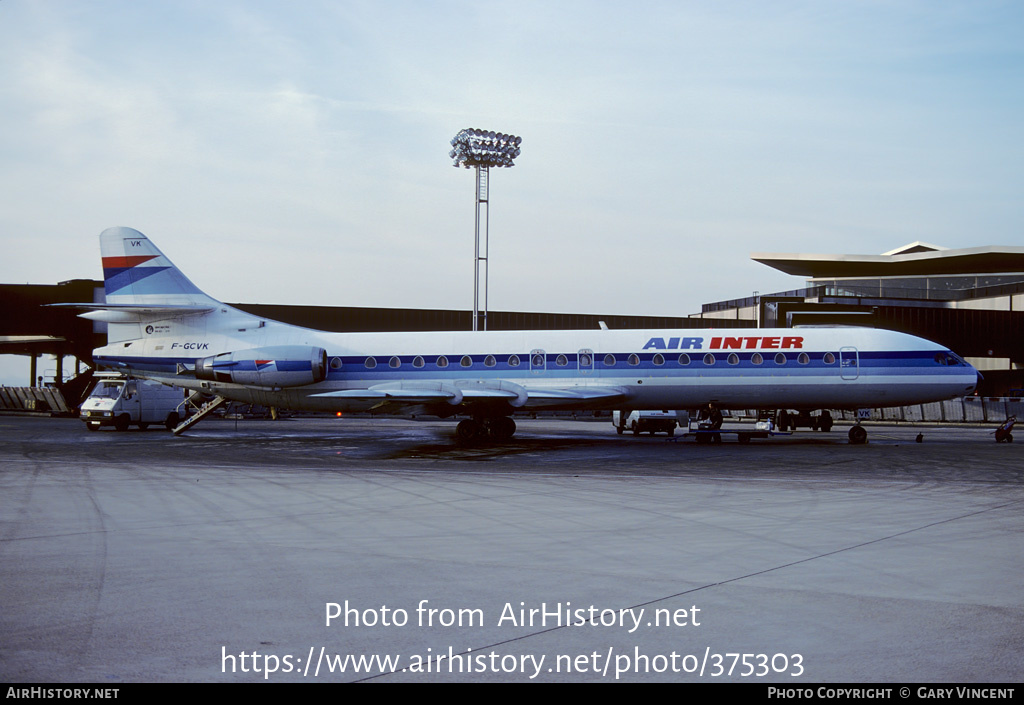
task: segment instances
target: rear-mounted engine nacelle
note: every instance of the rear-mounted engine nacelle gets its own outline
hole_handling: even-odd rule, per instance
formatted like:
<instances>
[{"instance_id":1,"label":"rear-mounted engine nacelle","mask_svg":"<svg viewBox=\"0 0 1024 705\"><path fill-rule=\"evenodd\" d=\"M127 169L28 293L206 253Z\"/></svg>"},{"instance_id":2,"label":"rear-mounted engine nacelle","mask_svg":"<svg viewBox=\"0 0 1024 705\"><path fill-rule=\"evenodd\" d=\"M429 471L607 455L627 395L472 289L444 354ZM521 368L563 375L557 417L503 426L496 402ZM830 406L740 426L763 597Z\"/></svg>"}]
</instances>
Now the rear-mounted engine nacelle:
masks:
<instances>
[{"instance_id":1,"label":"rear-mounted engine nacelle","mask_svg":"<svg viewBox=\"0 0 1024 705\"><path fill-rule=\"evenodd\" d=\"M322 348L307 346L272 346L225 353L196 360L195 373L197 379L203 380L269 387L296 387L320 382L327 377L327 352Z\"/></svg>"}]
</instances>

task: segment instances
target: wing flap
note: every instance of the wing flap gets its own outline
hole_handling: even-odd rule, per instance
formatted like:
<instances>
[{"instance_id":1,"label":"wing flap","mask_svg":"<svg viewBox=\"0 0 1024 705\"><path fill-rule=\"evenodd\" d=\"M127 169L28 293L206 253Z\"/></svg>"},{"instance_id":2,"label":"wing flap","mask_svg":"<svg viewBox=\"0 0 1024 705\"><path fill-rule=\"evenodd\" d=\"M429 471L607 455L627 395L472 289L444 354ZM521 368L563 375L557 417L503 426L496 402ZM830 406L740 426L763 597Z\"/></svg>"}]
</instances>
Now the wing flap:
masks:
<instances>
[{"instance_id":1,"label":"wing flap","mask_svg":"<svg viewBox=\"0 0 1024 705\"><path fill-rule=\"evenodd\" d=\"M527 407L536 407L570 405L577 403L585 405L591 403L607 403L627 398L627 391L621 387L598 386L572 386L574 387L556 388L528 389Z\"/></svg>"},{"instance_id":2,"label":"wing flap","mask_svg":"<svg viewBox=\"0 0 1024 705\"><path fill-rule=\"evenodd\" d=\"M415 389L396 389L384 390L370 388L362 389L341 390L310 395L315 398L331 398L354 401L379 402L392 401L406 403L426 403L449 402L458 395L454 392L439 390Z\"/></svg>"}]
</instances>

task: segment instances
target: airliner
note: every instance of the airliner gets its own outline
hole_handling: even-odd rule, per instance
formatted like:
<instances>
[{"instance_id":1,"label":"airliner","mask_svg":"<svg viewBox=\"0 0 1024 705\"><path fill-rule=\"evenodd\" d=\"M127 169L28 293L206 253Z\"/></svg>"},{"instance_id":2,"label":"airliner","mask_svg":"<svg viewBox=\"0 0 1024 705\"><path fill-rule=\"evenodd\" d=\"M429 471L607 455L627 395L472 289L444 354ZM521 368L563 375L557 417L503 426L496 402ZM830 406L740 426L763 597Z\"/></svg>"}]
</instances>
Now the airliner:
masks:
<instances>
[{"instance_id":1,"label":"airliner","mask_svg":"<svg viewBox=\"0 0 1024 705\"><path fill-rule=\"evenodd\" d=\"M223 304L200 291L141 231L115 226L100 234L106 303L67 304L87 311L78 315L108 324L108 344L93 351L96 366L193 390L213 398L207 409L229 400L295 410L394 413L465 417L456 426L457 438L511 439L517 428L511 414L540 410L691 409L714 403L720 408L850 409L915 404L965 396L976 388L978 372L954 352L922 338L887 330L852 327L779 329L607 330L355 333L335 333L304 328L258 317Z\"/></svg>"}]
</instances>

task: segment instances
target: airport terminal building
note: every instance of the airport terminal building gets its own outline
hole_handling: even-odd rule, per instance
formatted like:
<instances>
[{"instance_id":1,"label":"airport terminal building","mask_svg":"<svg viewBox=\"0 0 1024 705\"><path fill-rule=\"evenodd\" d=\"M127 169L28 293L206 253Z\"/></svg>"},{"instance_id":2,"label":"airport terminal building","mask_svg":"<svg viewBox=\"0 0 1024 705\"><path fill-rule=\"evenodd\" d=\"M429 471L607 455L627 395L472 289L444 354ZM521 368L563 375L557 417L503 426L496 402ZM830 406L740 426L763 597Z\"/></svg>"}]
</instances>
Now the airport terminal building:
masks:
<instances>
[{"instance_id":1,"label":"airport terminal building","mask_svg":"<svg viewBox=\"0 0 1024 705\"><path fill-rule=\"evenodd\" d=\"M704 304L698 318L716 326L725 321L748 321L751 326L787 328L814 325L851 325L883 328L914 334L943 344L962 355L983 374L978 393L984 396L1019 396L1024 383L1024 248L990 246L952 250L918 241L880 255L753 254L751 259L806 280L804 288L762 296Z\"/></svg>"},{"instance_id":2,"label":"airport terminal building","mask_svg":"<svg viewBox=\"0 0 1024 705\"><path fill-rule=\"evenodd\" d=\"M1020 396L1024 383L1024 248L992 246L951 250L919 241L880 255L752 254L754 260L806 280L803 289L704 304L700 313L677 317L489 311L488 320L490 330L541 330L597 328L602 322L615 329L660 328L780 328L849 325L883 328L914 334L942 344L966 357L984 376L978 391L982 396ZM0 285L6 305L0 325L0 354L27 354L33 361L29 379L30 387L39 381L35 360L42 355L57 356L56 382L69 400L81 394L88 381L92 349L106 344L104 325L80 319L69 309L46 308L45 304L103 300L103 282L91 280L76 280L53 285ZM328 331L415 331L470 330L473 312L469 310L394 309L231 303L236 307L261 317ZM75 370L63 370L60 361L66 356L77 358Z\"/></svg>"}]
</instances>

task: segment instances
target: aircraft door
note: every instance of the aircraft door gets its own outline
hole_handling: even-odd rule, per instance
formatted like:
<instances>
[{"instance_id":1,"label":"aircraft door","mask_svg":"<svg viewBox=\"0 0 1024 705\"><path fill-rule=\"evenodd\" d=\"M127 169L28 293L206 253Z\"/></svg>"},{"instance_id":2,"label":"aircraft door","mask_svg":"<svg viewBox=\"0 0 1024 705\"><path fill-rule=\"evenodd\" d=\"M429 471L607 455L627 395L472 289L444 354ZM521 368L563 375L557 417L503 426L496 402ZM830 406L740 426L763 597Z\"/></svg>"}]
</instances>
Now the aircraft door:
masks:
<instances>
[{"instance_id":1,"label":"aircraft door","mask_svg":"<svg viewBox=\"0 0 1024 705\"><path fill-rule=\"evenodd\" d=\"M858 350L853 347L842 347L840 350L840 366L841 378L845 380L854 380L858 378L859 374L859 357Z\"/></svg>"},{"instance_id":2,"label":"aircraft door","mask_svg":"<svg viewBox=\"0 0 1024 705\"><path fill-rule=\"evenodd\" d=\"M582 349L578 351L578 367L581 374L588 375L592 373L594 369L594 352L590 349Z\"/></svg>"},{"instance_id":3,"label":"aircraft door","mask_svg":"<svg viewBox=\"0 0 1024 705\"><path fill-rule=\"evenodd\" d=\"M533 374L543 374L546 368L546 354L544 350L540 349L535 349L530 351L530 369Z\"/></svg>"}]
</instances>

